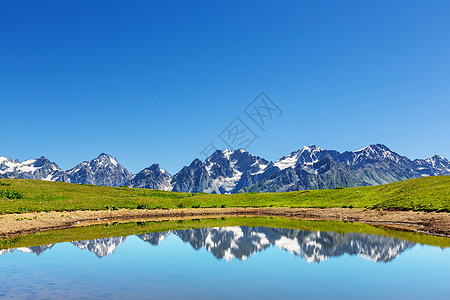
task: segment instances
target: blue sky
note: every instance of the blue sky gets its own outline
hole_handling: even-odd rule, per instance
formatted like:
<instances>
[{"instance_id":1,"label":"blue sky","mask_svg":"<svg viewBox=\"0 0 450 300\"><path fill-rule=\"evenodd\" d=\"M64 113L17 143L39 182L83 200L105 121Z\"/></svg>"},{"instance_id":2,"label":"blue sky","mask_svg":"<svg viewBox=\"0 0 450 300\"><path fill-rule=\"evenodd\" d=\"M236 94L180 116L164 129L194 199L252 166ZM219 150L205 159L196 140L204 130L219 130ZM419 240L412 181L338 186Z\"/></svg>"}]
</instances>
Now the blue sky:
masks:
<instances>
[{"instance_id":1,"label":"blue sky","mask_svg":"<svg viewBox=\"0 0 450 300\"><path fill-rule=\"evenodd\" d=\"M236 117L240 117L260 137L247 148L253 154L274 160L305 145L315 144L322 147L341 151L358 149L372 143L383 143L395 151L411 158L425 158L438 153L450 159L450 17L450 1L262 1L196 1L192 3L184 1L3 1L0 5L0 96L2 123L1 155L22 160L43 155L67 169L84 160L89 160L103 152L113 155L133 173L155 162L173 173L188 163L212 140L218 148L226 148L217 135ZM263 90L285 113L269 122L264 133L242 111Z\"/></svg>"}]
</instances>

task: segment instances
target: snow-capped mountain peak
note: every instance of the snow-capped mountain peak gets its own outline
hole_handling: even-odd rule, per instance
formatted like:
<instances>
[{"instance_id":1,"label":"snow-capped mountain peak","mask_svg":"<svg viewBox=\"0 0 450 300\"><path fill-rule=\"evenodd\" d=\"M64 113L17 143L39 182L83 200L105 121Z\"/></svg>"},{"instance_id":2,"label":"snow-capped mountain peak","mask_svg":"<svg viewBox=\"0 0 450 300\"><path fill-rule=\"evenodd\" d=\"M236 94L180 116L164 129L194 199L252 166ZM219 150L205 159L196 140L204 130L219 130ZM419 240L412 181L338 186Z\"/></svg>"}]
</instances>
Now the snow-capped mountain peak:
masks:
<instances>
[{"instance_id":1,"label":"snow-capped mountain peak","mask_svg":"<svg viewBox=\"0 0 450 300\"><path fill-rule=\"evenodd\" d=\"M171 190L172 188L171 181L172 177L170 173L165 170L159 168L159 164L154 164L149 167L144 169L137 174L129 181L125 185L130 187L139 188L143 188L165 190Z\"/></svg>"},{"instance_id":2,"label":"snow-capped mountain peak","mask_svg":"<svg viewBox=\"0 0 450 300\"><path fill-rule=\"evenodd\" d=\"M243 149L234 150L226 149L225 151L217 150L203 162L196 158L189 166L185 167L173 177L172 183L175 191L191 192L200 191L212 193L230 193L235 192L247 184L244 182L251 182L251 178L263 172L270 163L270 162L262 158L253 155Z\"/></svg>"},{"instance_id":3,"label":"snow-capped mountain peak","mask_svg":"<svg viewBox=\"0 0 450 300\"><path fill-rule=\"evenodd\" d=\"M225 158L229 159L231 155L233 152L233 151L229 149L226 149L222 151L218 150L218 151L222 153Z\"/></svg>"},{"instance_id":4,"label":"snow-capped mountain peak","mask_svg":"<svg viewBox=\"0 0 450 300\"><path fill-rule=\"evenodd\" d=\"M116 158L115 158L110 155L103 153L101 153L97 158L98 161L102 164L111 164L116 167L118 166L118 162Z\"/></svg>"},{"instance_id":5,"label":"snow-capped mountain peak","mask_svg":"<svg viewBox=\"0 0 450 300\"><path fill-rule=\"evenodd\" d=\"M332 151L326 150L315 145L309 146L303 146L301 149L291 153L288 155L281 158L273 164L281 170L288 168L293 168L299 164L312 165L320 160L325 158L329 156L332 157L336 156L338 154L336 151Z\"/></svg>"},{"instance_id":6,"label":"snow-capped mountain peak","mask_svg":"<svg viewBox=\"0 0 450 300\"><path fill-rule=\"evenodd\" d=\"M0 158L0 177L13 178L33 179L48 180L56 180L57 175L62 171L55 163L51 162L43 156L36 159L29 159L22 162L5 157Z\"/></svg>"},{"instance_id":7,"label":"snow-capped mountain peak","mask_svg":"<svg viewBox=\"0 0 450 300\"><path fill-rule=\"evenodd\" d=\"M90 161L83 162L66 172L70 182L88 184L119 186L124 184L133 178L133 176L128 170L118 163L117 159L105 153L101 153L99 156Z\"/></svg>"},{"instance_id":8,"label":"snow-capped mountain peak","mask_svg":"<svg viewBox=\"0 0 450 300\"><path fill-rule=\"evenodd\" d=\"M443 157L439 155L435 155L425 160L421 159L414 160L414 163L418 165L417 169L421 174L423 176L450 175L450 161Z\"/></svg>"},{"instance_id":9,"label":"snow-capped mountain peak","mask_svg":"<svg viewBox=\"0 0 450 300\"><path fill-rule=\"evenodd\" d=\"M436 168L443 168L450 172L449 165L449 161L443 157L439 155L435 155L430 158L426 159L425 161L433 167Z\"/></svg>"},{"instance_id":10,"label":"snow-capped mountain peak","mask_svg":"<svg viewBox=\"0 0 450 300\"><path fill-rule=\"evenodd\" d=\"M394 163L398 163L405 160L406 158L394 152L384 145L380 144L372 144L374 145L369 145L359 150L352 152L345 152L337 158L338 161L343 162L349 165L358 165L376 162L377 161L389 161Z\"/></svg>"}]
</instances>

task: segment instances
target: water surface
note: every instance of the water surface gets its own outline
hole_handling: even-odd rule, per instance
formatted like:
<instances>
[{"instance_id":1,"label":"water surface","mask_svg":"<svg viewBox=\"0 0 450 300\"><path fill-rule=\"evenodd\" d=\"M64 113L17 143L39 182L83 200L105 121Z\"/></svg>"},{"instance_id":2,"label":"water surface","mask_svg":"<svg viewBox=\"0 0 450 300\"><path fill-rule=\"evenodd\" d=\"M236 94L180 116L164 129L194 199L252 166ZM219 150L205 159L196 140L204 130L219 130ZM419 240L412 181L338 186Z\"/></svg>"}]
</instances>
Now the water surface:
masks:
<instances>
[{"instance_id":1,"label":"water surface","mask_svg":"<svg viewBox=\"0 0 450 300\"><path fill-rule=\"evenodd\" d=\"M260 227L233 226L182 230L141 234L125 237L115 237L23 248L0 250L0 298L101 298L212 299L273 299L277 298L336 299L450 299L450 250L431 246L425 246L393 237L359 233L340 233Z\"/></svg>"}]
</instances>

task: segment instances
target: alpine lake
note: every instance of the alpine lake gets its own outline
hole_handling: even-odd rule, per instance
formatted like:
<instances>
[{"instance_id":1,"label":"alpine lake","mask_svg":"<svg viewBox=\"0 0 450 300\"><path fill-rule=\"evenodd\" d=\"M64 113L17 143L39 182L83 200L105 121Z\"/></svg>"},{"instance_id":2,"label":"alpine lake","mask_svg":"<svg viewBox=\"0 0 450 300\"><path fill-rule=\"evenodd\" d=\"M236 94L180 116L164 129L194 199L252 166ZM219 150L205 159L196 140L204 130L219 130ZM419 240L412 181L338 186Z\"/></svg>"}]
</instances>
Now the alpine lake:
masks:
<instances>
[{"instance_id":1,"label":"alpine lake","mask_svg":"<svg viewBox=\"0 0 450 300\"><path fill-rule=\"evenodd\" d=\"M308 221L266 217L262 218L233 218L127 223L114 223L30 234L0 241L0 298L14 299L259 299L450 299L450 239L411 232L390 230L359 223L322 221Z\"/></svg>"}]
</instances>

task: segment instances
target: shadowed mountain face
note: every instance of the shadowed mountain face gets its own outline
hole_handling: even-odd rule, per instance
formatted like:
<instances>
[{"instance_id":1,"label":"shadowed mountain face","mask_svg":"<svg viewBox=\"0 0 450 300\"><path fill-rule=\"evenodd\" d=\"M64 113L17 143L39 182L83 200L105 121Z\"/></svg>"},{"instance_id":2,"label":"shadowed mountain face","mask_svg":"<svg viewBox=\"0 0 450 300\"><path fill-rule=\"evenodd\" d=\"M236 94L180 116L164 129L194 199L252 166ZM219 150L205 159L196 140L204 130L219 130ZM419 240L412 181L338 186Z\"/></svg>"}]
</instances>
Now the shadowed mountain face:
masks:
<instances>
[{"instance_id":1,"label":"shadowed mountain face","mask_svg":"<svg viewBox=\"0 0 450 300\"><path fill-rule=\"evenodd\" d=\"M204 192L221 194L228 193L234 193L242 188L260 180L270 172L268 168L270 164L267 160L253 155L242 149L232 151L228 149L223 151L217 150L208 158L203 162L197 159L173 176L172 183L173 187L173 191L184 192Z\"/></svg>"},{"instance_id":2,"label":"shadowed mountain face","mask_svg":"<svg viewBox=\"0 0 450 300\"><path fill-rule=\"evenodd\" d=\"M327 150L314 146L307 146L279 160L273 164L279 169L261 180L240 190L250 192L278 192L314 189L325 189L339 187L352 187L385 184L403 180L425 176L450 175L450 162L443 157L437 156L424 160L412 160L400 155L381 144L375 144L356 151L340 153L332 150Z\"/></svg>"},{"instance_id":3,"label":"shadowed mountain face","mask_svg":"<svg viewBox=\"0 0 450 300\"><path fill-rule=\"evenodd\" d=\"M229 261L236 259L243 261L253 254L260 252L270 247L277 247L304 259L309 263L313 262L318 263L333 257L337 257L345 254L356 255L378 262L389 262L398 256L407 249L413 247L414 243L390 237L356 233L341 234L334 232L305 231L289 229L258 227L254 227L227 227L194 229L142 234L137 236L142 240L156 246L170 235L174 235L197 250L204 248L218 259ZM125 241L127 237L112 237L92 240L70 242L78 248L92 252L99 258L113 254L116 248ZM27 253L34 253L38 255L54 246L54 244L35 247L0 250L0 255L17 250Z\"/></svg>"},{"instance_id":4,"label":"shadowed mountain face","mask_svg":"<svg viewBox=\"0 0 450 300\"><path fill-rule=\"evenodd\" d=\"M124 185L134 188L142 188L164 190L172 190L172 186L170 182L172 177L166 170L160 169L159 164L154 164L149 167L144 169L137 174L128 182Z\"/></svg>"}]
</instances>

